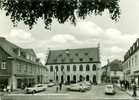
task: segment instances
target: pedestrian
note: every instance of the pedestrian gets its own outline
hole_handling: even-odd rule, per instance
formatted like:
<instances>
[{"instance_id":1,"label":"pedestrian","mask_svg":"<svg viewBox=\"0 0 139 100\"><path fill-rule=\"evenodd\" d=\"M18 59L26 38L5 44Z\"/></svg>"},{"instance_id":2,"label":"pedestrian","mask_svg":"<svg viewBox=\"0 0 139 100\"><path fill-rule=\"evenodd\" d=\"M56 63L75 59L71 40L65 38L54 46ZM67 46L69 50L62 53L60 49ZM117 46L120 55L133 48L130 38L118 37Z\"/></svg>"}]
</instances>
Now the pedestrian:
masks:
<instances>
[{"instance_id":1,"label":"pedestrian","mask_svg":"<svg viewBox=\"0 0 139 100\"><path fill-rule=\"evenodd\" d=\"M10 95L11 91L11 88L9 84L7 87L7 91Z\"/></svg>"},{"instance_id":2,"label":"pedestrian","mask_svg":"<svg viewBox=\"0 0 139 100\"><path fill-rule=\"evenodd\" d=\"M59 86L60 88L60 92L62 89L62 82L60 82Z\"/></svg>"},{"instance_id":3,"label":"pedestrian","mask_svg":"<svg viewBox=\"0 0 139 100\"><path fill-rule=\"evenodd\" d=\"M137 91L136 83L134 81L133 86L133 95L131 96L136 97L137 96L136 89Z\"/></svg>"},{"instance_id":4,"label":"pedestrian","mask_svg":"<svg viewBox=\"0 0 139 100\"><path fill-rule=\"evenodd\" d=\"M59 88L58 90L58 85L59 85L57 81L56 83L56 92L58 92Z\"/></svg>"},{"instance_id":5,"label":"pedestrian","mask_svg":"<svg viewBox=\"0 0 139 100\"><path fill-rule=\"evenodd\" d=\"M122 89L122 80L120 80L120 86Z\"/></svg>"}]
</instances>

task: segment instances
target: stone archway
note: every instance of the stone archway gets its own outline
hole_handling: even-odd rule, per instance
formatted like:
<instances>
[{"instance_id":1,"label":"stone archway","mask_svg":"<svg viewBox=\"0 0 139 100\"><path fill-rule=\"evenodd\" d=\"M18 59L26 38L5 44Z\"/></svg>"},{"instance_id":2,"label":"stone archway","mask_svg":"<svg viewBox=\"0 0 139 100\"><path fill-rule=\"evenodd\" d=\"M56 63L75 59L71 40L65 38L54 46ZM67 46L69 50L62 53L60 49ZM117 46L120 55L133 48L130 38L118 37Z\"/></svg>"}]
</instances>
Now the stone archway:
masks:
<instances>
[{"instance_id":1,"label":"stone archway","mask_svg":"<svg viewBox=\"0 0 139 100\"><path fill-rule=\"evenodd\" d=\"M70 76L68 74L67 78L67 82L70 83Z\"/></svg>"},{"instance_id":2,"label":"stone archway","mask_svg":"<svg viewBox=\"0 0 139 100\"><path fill-rule=\"evenodd\" d=\"M93 75L93 83L94 83L98 82L96 80L96 75Z\"/></svg>"},{"instance_id":3,"label":"stone archway","mask_svg":"<svg viewBox=\"0 0 139 100\"><path fill-rule=\"evenodd\" d=\"M82 81L83 80L83 76L81 74L79 77L79 81Z\"/></svg>"},{"instance_id":4,"label":"stone archway","mask_svg":"<svg viewBox=\"0 0 139 100\"><path fill-rule=\"evenodd\" d=\"M89 81L89 75L86 75L86 81Z\"/></svg>"},{"instance_id":5,"label":"stone archway","mask_svg":"<svg viewBox=\"0 0 139 100\"><path fill-rule=\"evenodd\" d=\"M73 80L76 84L76 75L73 76Z\"/></svg>"},{"instance_id":6,"label":"stone archway","mask_svg":"<svg viewBox=\"0 0 139 100\"><path fill-rule=\"evenodd\" d=\"M62 74L61 79L61 83L65 82L64 81L64 76Z\"/></svg>"}]
</instances>

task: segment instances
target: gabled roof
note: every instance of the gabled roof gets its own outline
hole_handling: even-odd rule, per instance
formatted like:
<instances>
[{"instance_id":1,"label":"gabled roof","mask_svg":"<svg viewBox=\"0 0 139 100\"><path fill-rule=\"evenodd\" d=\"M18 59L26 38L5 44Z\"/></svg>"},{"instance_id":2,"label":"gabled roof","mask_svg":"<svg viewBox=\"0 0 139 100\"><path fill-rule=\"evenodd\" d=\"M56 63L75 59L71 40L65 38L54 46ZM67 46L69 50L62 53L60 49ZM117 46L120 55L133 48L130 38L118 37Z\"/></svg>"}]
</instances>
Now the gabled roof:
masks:
<instances>
[{"instance_id":1,"label":"gabled roof","mask_svg":"<svg viewBox=\"0 0 139 100\"><path fill-rule=\"evenodd\" d=\"M113 71L122 71L123 70L122 65L122 61L116 59L112 61L109 66L110 66L110 70Z\"/></svg>"},{"instance_id":2,"label":"gabled roof","mask_svg":"<svg viewBox=\"0 0 139 100\"><path fill-rule=\"evenodd\" d=\"M20 56L13 50L21 49L19 50L23 53L27 53L33 55L35 58L36 56L36 55L33 49L25 49L18 46L10 42L3 37L0 37L0 47L11 57L22 60L27 62L39 64L36 62L32 62L34 61L29 60L22 56Z\"/></svg>"},{"instance_id":3,"label":"gabled roof","mask_svg":"<svg viewBox=\"0 0 139 100\"><path fill-rule=\"evenodd\" d=\"M24 49L25 52L34 56L37 57L33 49L29 48L31 49Z\"/></svg>"},{"instance_id":4,"label":"gabled roof","mask_svg":"<svg viewBox=\"0 0 139 100\"><path fill-rule=\"evenodd\" d=\"M50 50L49 53L48 58L46 64L55 64L56 62L56 64L60 63L58 64L71 63L100 63L99 52L99 48L97 47L95 48L85 48L73 49L57 50Z\"/></svg>"}]
</instances>

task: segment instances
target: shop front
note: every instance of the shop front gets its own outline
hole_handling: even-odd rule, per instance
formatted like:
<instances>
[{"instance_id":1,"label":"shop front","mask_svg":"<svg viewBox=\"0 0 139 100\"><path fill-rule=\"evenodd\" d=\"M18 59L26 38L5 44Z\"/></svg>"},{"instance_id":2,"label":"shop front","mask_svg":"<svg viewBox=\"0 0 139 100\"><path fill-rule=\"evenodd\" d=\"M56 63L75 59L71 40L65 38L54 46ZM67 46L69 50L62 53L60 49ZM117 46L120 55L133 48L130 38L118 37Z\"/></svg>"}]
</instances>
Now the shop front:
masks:
<instances>
[{"instance_id":1,"label":"shop front","mask_svg":"<svg viewBox=\"0 0 139 100\"><path fill-rule=\"evenodd\" d=\"M134 74L134 80L136 83L138 87L139 85L139 71L135 71Z\"/></svg>"},{"instance_id":2,"label":"shop front","mask_svg":"<svg viewBox=\"0 0 139 100\"><path fill-rule=\"evenodd\" d=\"M9 76L0 76L0 91L3 91L4 88L7 88L9 81Z\"/></svg>"},{"instance_id":3,"label":"shop front","mask_svg":"<svg viewBox=\"0 0 139 100\"><path fill-rule=\"evenodd\" d=\"M22 89L24 89L26 87L31 87L35 85L36 83L36 77L32 76L18 76L16 77L17 85L16 87Z\"/></svg>"}]
</instances>

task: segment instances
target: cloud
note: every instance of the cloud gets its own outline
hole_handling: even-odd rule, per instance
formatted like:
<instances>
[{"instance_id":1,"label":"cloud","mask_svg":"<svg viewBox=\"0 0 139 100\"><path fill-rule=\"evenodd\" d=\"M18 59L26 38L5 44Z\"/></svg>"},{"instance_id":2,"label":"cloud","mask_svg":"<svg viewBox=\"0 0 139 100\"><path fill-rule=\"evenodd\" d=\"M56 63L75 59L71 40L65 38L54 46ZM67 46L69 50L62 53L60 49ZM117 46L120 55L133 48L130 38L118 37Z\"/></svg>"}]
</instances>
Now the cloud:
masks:
<instances>
[{"instance_id":1,"label":"cloud","mask_svg":"<svg viewBox=\"0 0 139 100\"><path fill-rule=\"evenodd\" d=\"M34 41L35 39L32 35L32 33L26 31L21 29L13 29L9 32L11 33L6 34L6 33L0 35L4 37L5 37L9 40L15 43L19 44L30 43Z\"/></svg>"},{"instance_id":2,"label":"cloud","mask_svg":"<svg viewBox=\"0 0 139 100\"><path fill-rule=\"evenodd\" d=\"M29 43L35 40L30 32L25 31L21 29L12 29L8 37L12 40L16 42L25 43Z\"/></svg>"},{"instance_id":3,"label":"cloud","mask_svg":"<svg viewBox=\"0 0 139 100\"><path fill-rule=\"evenodd\" d=\"M79 23L78 21L77 30L78 28L80 32L79 33L84 36L92 36L97 37L102 34L103 30L97 25L94 23L90 21L80 21Z\"/></svg>"},{"instance_id":4,"label":"cloud","mask_svg":"<svg viewBox=\"0 0 139 100\"><path fill-rule=\"evenodd\" d=\"M57 43L64 43L71 42L76 43L80 43L79 39L78 41L77 39L77 37L76 39L73 35L67 34L59 34L55 35L49 40Z\"/></svg>"},{"instance_id":5,"label":"cloud","mask_svg":"<svg viewBox=\"0 0 139 100\"><path fill-rule=\"evenodd\" d=\"M113 28L110 28L104 29L99 26L93 22L91 21L81 21L77 23L76 27L70 26L65 26L67 27L66 30L63 30L63 27L59 28L58 32L56 31L57 32L44 33L47 34L47 35L42 34L47 38L40 39L31 33L21 29L12 29L10 33L8 34L0 34L0 36L4 36L8 38L7 39L19 45L20 46L27 48L32 48L36 50L37 52L38 57L40 57L44 64L45 59L46 48L55 49L60 49L75 48L79 48L96 47L98 43L100 43L100 47L101 57L103 65L106 64L107 60L108 59L112 60L113 59L123 59L123 56L124 54L135 41L139 36L137 33L131 34L127 33L123 33L117 29ZM48 34L49 37L47 37Z\"/></svg>"},{"instance_id":6,"label":"cloud","mask_svg":"<svg viewBox=\"0 0 139 100\"><path fill-rule=\"evenodd\" d=\"M114 53L118 54L119 53L123 52L123 49L119 48L121 47L114 46L111 48L111 52Z\"/></svg>"}]
</instances>

